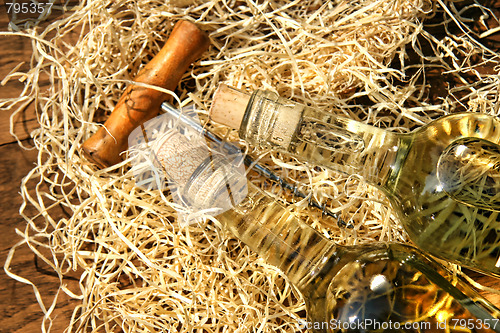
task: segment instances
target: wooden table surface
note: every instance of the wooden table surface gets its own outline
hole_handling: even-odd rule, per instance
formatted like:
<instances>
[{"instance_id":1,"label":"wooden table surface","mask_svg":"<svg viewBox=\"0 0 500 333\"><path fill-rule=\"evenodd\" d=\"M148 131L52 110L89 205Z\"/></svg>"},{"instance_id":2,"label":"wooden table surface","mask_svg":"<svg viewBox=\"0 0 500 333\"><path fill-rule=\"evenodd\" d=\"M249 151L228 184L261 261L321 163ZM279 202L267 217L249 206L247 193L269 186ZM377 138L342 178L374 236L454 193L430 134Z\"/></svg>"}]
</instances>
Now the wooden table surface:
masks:
<instances>
[{"instance_id":1,"label":"wooden table surface","mask_svg":"<svg viewBox=\"0 0 500 333\"><path fill-rule=\"evenodd\" d=\"M16 228L24 232L26 223L19 213L22 199L19 193L22 178L33 168L37 153L36 149L28 150L21 149L15 139L9 132L11 112L0 112L0 270L0 333L21 333L41 332L43 313L38 304L32 287L14 280L6 275L3 267L11 247L23 239L14 232ZM19 247L11 266L11 272L30 279L38 287L47 307L59 286L59 279L47 273L50 271L39 262L35 262L35 257L32 251L25 245ZM19 62L26 61L22 68L28 68L32 50L30 41L25 38L0 36L0 82ZM54 312L51 332L63 332L67 327L74 308L80 302L70 299L66 294L59 294L59 304ZM26 147L34 147L29 138L29 134L37 125L36 119L33 108L29 108L15 118L15 133ZM14 97L20 93L24 85L20 82L14 80L9 82L4 86L0 86L0 98ZM8 18L5 6L0 5L0 31L7 31ZM74 290L78 290L77 280L64 281Z\"/></svg>"},{"instance_id":2,"label":"wooden table surface","mask_svg":"<svg viewBox=\"0 0 500 333\"><path fill-rule=\"evenodd\" d=\"M0 333L15 333L40 332L43 314L36 300L32 287L9 278L4 272L3 267L9 251L21 238L15 234L15 229L24 230L26 223L19 214L19 209L22 202L19 190L22 178L32 169L37 154L36 150L23 150L9 133L9 121L11 114L2 112L0 116L0 182L0 263L1 267L0 272ZM58 278L47 273L48 271L35 262L35 255L25 246L21 246L15 255L12 266L12 272L30 278L37 286L46 302L53 296L59 285ZM31 52L31 45L29 40L21 37L0 37L0 80L18 64L22 61L29 63ZM63 332L67 326L74 307L80 303L62 293L59 297L58 307L54 312L51 332ZM37 125L33 109L29 108L16 118L15 134L22 140L24 146L32 147L29 137L29 132ZM10 81L4 86L0 86L0 98L12 97L17 95L23 89L23 84L16 81ZM494 279L472 273L475 279L488 286L500 289L500 279ZM5 6L0 6L0 31L6 31L8 20L5 10ZM487 293L483 293L491 302L500 307L500 296ZM74 290L78 290L76 279L70 279L66 282ZM25 68L29 65L25 64L20 68Z\"/></svg>"}]
</instances>

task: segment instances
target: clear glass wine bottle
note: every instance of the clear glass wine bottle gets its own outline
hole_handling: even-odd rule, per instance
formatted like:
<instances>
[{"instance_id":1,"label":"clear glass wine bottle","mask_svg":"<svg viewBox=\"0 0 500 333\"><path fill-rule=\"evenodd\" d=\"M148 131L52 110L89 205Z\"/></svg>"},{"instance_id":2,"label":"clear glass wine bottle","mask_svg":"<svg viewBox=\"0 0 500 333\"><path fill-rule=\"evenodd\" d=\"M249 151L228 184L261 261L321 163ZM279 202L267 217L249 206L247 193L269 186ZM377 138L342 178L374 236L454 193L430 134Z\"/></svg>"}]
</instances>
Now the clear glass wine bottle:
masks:
<instances>
[{"instance_id":1,"label":"clear glass wine bottle","mask_svg":"<svg viewBox=\"0 0 500 333\"><path fill-rule=\"evenodd\" d=\"M462 280L452 274L442 266L421 254L417 249L406 245L380 243L356 246L340 246L325 238L312 228L300 220L288 209L251 183L220 154L213 154L199 145L192 145L189 140L178 132L172 131L154 145L154 156L161 164L164 171L176 184L178 193L186 204L196 210L219 207L223 212L216 216L232 233L256 252L268 263L280 269L302 294L306 301L308 322L298 325L314 332L335 332L341 329L345 332L403 331L408 332L447 332L461 329L468 332L500 332L499 316L500 311L477 294Z\"/></svg>"},{"instance_id":2,"label":"clear glass wine bottle","mask_svg":"<svg viewBox=\"0 0 500 333\"><path fill-rule=\"evenodd\" d=\"M475 113L464 113L445 116L409 134L398 134L343 117L295 103L268 91L257 91L251 96L226 86L221 86L214 97L211 114L213 120L238 129L240 137L255 147L283 150L300 159L338 171L362 176L366 181L385 192L405 229L414 243L423 250L435 256L490 275L500 276L500 145L500 121L493 116Z\"/></svg>"}]
</instances>

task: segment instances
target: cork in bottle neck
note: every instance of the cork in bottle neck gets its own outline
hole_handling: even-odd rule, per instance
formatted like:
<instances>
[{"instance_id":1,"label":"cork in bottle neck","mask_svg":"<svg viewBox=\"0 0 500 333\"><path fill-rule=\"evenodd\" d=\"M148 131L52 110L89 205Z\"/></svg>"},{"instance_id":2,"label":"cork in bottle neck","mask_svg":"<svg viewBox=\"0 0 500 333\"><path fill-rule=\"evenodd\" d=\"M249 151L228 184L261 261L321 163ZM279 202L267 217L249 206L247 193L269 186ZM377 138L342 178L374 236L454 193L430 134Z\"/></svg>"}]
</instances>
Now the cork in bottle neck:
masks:
<instances>
[{"instance_id":1,"label":"cork in bottle neck","mask_svg":"<svg viewBox=\"0 0 500 333\"><path fill-rule=\"evenodd\" d=\"M247 180L244 174L234 162L223 155L209 150L204 141L194 143L177 131L172 130L156 143L153 151L168 177L178 185L179 194L185 203L195 210L213 209L218 214L231 209L245 198L247 194Z\"/></svg>"},{"instance_id":2,"label":"cork in bottle neck","mask_svg":"<svg viewBox=\"0 0 500 333\"><path fill-rule=\"evenodd\" d=\"M234 129L239 129L251 96L241 91L221 83L215 93L210 111L210 119L216 122L227 126Z\"/></svg>"}]
</instances>

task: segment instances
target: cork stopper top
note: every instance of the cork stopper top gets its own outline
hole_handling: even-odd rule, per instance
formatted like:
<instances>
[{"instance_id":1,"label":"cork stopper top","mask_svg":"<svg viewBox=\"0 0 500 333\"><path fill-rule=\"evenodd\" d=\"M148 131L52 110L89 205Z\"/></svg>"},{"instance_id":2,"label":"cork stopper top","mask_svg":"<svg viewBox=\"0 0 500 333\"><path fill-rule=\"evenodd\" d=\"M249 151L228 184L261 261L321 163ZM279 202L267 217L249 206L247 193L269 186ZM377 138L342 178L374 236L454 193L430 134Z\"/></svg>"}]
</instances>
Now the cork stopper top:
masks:
<instances>
[{"instance_id":1,"label":"cork stopper top","mask_svg":"<svg viewBox=\"0 0 500 333\"><path fill-rule=\"evenodd\" d=\"M210 111L210 116L211 120L235 129L239 129L248 103L250 98L250 95L221 83L215 93Z\"/></svg>"},{"instance_id":2,"label":"cork stopper top","mask_svg":"<svg viewBox=\"0 0 500 333\"><path fill-rule=\"evenodd\" d=\"M177 131L171 131L165 135L165 137L159 140L157 148L155 149L157 158L170 178L178 184L183 185L187 183L189 179L198 167L209 157L210 153L207 146L203 144L196 145L189 140L182 134Z\"/></svg>"},{"instance_id":3,"label":"cork stopper top","mask_svg":"<svg viewBox=\"0 0 500 333\"><path fill-rule=\"evenodd\" d=\"M156 151L156 156L169 178L177 183L180 196L184 198L183 203L188 205L195 210L201 210L212 209L216 215L231 209L245 198L247 194L247 180L244 173L230 160L221 154L217 153L211 155L208 147L204 144L198 144L193 142L177 131L172 131L159 140L157 147L152 149Z\"/></svg>"}]
</instances>

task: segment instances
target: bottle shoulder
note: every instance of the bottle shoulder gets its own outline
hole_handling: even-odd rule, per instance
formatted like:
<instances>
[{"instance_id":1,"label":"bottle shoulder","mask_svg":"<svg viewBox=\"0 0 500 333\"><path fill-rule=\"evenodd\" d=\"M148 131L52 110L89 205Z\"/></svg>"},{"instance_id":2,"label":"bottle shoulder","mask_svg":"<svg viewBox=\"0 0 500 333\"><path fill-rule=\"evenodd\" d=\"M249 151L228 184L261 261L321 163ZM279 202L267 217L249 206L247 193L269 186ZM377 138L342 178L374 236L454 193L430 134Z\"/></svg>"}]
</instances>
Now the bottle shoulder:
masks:
<instances>
[{"instance_id":1,"label":"bottle shoulder","mask_svg":"<svg viewBox=\"0 0 500 333\"><path fill-rule=\"evenodd\" d=\"M310 320L314 322L328 322L334 325L348 324L359 325L387 325L391 323L402 326L408 322L435 326L428 331L447 331L437 326L442 320L452 318L461 318L473 320L497 320L500 314L499 310L480 297L460 279L439 264L427 258L413 247L400 244L381 244L374 246L361 247L351 253L352 257L347 259L333 275L329 281L319 288L311 288L314 292L308 303ZM404 331L418 332L415 326ZM330 325L330 330L320 330L319 332L335 332Z\"/></svg>"}]
</instances>

